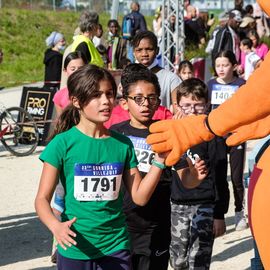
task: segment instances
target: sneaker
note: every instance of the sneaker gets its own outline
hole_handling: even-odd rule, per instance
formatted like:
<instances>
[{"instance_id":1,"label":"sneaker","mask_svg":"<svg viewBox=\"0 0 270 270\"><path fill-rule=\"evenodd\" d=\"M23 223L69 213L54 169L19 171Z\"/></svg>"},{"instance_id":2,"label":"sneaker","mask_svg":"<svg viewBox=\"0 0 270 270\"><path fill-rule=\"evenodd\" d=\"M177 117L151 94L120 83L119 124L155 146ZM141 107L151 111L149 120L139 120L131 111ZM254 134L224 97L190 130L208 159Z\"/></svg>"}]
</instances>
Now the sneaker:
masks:
<instances>
[{"instance_id":1,"label":"sneaker","mask_svg":"<svg viewBox=\"0 0 270 270\"><path fill-rule=\"evenodd\" d=\"M236 231L240 231L248 228L248 226L244 212L244 210L243 210L239 212L235 212L235 229Z\"/></svg>"}]
</instances>

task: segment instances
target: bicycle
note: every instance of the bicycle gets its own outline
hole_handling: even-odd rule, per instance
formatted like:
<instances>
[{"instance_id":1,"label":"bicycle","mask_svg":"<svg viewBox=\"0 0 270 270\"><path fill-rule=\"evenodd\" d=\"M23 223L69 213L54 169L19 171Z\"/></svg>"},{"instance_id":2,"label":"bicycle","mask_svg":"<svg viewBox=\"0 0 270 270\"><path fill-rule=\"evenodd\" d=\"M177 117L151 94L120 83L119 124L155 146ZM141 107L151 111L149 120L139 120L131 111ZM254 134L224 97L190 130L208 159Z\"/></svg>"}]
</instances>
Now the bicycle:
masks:
<instances>
[{"instance_id":1,"label":"bicycle","mask_svg":"<svg viewBox=\"0 0 270 270\"><path fill-rule=\"evenodd\" d=\"M8 151L16 156L27 156L34 152L39 142L39 134L37 125L30 113L24 109L20 107L15 107L5 108L3 104L0 104L0 139L3 145Z\"/></svg>"}]
</instances>

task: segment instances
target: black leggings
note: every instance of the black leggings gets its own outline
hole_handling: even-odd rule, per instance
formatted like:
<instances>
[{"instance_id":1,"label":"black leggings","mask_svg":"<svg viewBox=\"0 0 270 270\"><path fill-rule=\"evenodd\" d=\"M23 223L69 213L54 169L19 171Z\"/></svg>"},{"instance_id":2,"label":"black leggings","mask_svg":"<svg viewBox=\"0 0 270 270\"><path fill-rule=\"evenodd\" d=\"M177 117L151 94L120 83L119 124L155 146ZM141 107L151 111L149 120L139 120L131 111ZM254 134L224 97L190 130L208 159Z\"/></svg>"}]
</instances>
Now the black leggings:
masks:
<instances>
[{"instance_id":1,"label":"black leggings","mask_svg":"<svg viewBox=\"0 0 270 270\"><path fill-rule=\"evenodd\" d=\"M229 161L231 172L231 177L233 188L235 204L235 212L241 211L244 207L244 194L245 192L243 179L245 159L246 143L237 146L229 147L227 146L224 138L219 137L217 141L218 145L217 151L217 155L223 164L222 166L225 170L218 172L217 176L227 177L227 169L228 165L227 154L229 154Z\"/></svg>"}]
</instances>

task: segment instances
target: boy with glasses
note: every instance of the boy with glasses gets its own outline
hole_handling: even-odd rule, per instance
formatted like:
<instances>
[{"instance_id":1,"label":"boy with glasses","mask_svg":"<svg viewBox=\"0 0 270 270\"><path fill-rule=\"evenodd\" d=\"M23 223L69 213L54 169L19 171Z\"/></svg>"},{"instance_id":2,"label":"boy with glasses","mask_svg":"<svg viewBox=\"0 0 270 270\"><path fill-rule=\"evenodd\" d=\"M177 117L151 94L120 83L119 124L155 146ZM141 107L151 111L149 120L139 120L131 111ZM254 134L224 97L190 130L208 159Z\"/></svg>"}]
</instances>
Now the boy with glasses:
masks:
<instances>
[{"instance_id":1,"label":"boy with glasses","mask_svg":"<svg viewBox=\"0 0 270 270\"><path fill-rule=\"evenodd\" d=\"M224 219L224 214L228 211L229 197L229 193L227 181L221 182L215 174L219 166L215 161L216 145L214 139L210 142L205 142L191 148L186 153L174 166L172 172L171 217L171 231L170 260L171 266L175 269L187 270L188 269L209 269L210 265L214 238L223 235L226 230ZM175 117L176 119L205 113L208 105L208 91L206 85L200 80L193 77L182 82L177 91L176 96L179 110ZM191 181L188 179L199 159L205 162L207 170L202 181Z\"/></svg>"},{"instance_id":2,"label":"boy with glasses","mask_svg":"<svg viewBox=\"0 0 270 270\"><path fill-rule=\"evenodd\" d=\"M123 209L126 216L127 226L131 241L131 261L133 270L156 270L154 269L164 270L168 270L170 235L170 199L171 169L163 166L164 169L159 182L148 203L142 207L135 204L132 200L130 195L124 187L124 198ZM150 124L153 123L153 116L160 104L160 87L156 75L145 67L139 64L131 64L126 67L121 78L121 83L123 90L123 97L125 100L125 105L129 113L130 119L114 125L110 128L129 137L134 145L136 155L139 163L138 166L141 175L145 175L150 171L152 166L161 166L153 160L155 154L146 142L146 137L150 134L149 129Z\"/></svg>"}]
</instances>

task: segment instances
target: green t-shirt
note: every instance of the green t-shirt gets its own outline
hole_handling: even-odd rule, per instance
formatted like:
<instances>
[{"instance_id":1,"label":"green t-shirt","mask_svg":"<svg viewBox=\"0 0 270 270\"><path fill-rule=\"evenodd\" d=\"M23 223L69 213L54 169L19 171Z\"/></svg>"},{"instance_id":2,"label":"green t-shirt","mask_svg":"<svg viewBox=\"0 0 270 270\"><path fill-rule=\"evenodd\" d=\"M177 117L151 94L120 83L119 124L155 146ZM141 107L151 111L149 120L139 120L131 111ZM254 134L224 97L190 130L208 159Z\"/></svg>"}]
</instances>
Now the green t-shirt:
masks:
<instances>
[{"instance_id":1,"label":"green t-shirt","mask_svg":"<svg viewBox=\"0 0 270 270\"><path fill-rule=\"evenodd\" d=\"M120 186L122 181L122 174L126 170L137 166L137 161L132 142L126 137L116 132L111 131L111 137L100 139L96 139L88 136L79 131L75 126L67 131L57 135L47 146L40 156L41 160L50 164L58 169L60 174L60 178L65 190L65 208L62 214L62 220L66 221L76 216L77 220L71 228L78 235L75 239L77 242L77 246L68 247L65 251L58 245L58 249L61 255L68 258L85 260L98 258L120 250L129 248L129 244L124 215L122 211L122 195Z\"/></svg>"}]
</instances>

